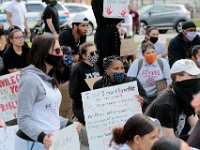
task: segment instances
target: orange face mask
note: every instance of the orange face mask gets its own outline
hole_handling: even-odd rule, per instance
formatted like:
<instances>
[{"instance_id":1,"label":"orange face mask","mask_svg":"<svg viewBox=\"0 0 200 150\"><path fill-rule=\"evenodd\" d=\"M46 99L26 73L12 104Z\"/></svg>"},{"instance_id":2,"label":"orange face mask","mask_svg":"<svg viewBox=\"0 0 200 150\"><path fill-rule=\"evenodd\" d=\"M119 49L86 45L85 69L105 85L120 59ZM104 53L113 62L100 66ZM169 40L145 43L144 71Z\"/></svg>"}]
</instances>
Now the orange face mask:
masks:
<instances>
[{"instance_id":1,"label":"orange face mask","mask_svg":"<svg viewBox=\"0 0 200 150\"><path fill-rule=\"evenodd\" d=\"M154 63L157 58L157 54L155 53L156 54L146 55L145 58L146 62L150 64Z\"/></svg>"}]
</instances>

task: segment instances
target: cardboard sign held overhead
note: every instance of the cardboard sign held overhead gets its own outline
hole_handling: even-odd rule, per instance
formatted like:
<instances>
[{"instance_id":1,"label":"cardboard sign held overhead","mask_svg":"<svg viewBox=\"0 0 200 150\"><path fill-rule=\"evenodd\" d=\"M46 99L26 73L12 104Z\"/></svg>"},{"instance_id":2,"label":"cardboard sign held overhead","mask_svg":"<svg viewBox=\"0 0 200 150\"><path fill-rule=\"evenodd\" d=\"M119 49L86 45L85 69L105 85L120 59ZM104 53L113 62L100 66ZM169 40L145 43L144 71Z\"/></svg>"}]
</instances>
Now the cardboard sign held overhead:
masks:
<instances>
[{"instance_id":1,"label":"cardboard sign held overhead","mask_svg":"<svg viewBox=\"0 0 200 150\"><path fill-rule=\"evenodd\" d=\"M107 18L124 18L129 14L128 5L130 4L130 0L104 0L103 7L103 16Z\"/></svg>"},{"instance_id":2,"label":"cardboard sign held overhead","mask_svg":"<svg viewBox=\"0 0 200 150\"><path fill-rule=\"evenodd\" d=\"M92 78L86 79L85 80L85 81L90 89L92 90L93 88L94 83L102 78L101 76L99 77Z\"/></svg>"}]
</instances>

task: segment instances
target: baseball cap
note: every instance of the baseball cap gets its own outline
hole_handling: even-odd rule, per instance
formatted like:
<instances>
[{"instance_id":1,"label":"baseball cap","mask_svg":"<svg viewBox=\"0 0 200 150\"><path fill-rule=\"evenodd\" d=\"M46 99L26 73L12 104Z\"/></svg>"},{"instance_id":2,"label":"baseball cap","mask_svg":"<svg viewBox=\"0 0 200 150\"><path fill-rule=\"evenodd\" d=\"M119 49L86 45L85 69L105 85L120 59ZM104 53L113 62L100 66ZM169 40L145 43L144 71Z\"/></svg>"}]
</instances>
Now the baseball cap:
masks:
<instances>
[{"instance_id":1,"label":"baseball cap","mask_svg":"<svg viewBox=\"0 0 200 150\"><path fill-rule=\"evenodd\" d=\"M87 16L83 14L78 14L74 16L72 22L73 23L88 23L89 22Z\"/></svg>"},{"instance_id":2,"label":"baseball cap","mask_svg":"<svg viewBox=\"0 0 200 150\"><path fill-rule=\"evenodd\" d=\"M184 71L185 72L191 75L198 75L200 74L200 70L197 66L192 60L186 59L182 59L177 61L173 64L173 65L171 69L171 74L182 72Z\"/></svg>"},{"instance_id":3,"label":"baseball cap","mask_svg":"<svg viewBox=\"0 0 200 150\"><path fill-rule=\"evenodd\" d=\"M62 52L68 55L73 53L71 52L75 52L70 48L72 47L66 46L61 46L61 49L64 51Z\"/></svg>"}]
</instances>

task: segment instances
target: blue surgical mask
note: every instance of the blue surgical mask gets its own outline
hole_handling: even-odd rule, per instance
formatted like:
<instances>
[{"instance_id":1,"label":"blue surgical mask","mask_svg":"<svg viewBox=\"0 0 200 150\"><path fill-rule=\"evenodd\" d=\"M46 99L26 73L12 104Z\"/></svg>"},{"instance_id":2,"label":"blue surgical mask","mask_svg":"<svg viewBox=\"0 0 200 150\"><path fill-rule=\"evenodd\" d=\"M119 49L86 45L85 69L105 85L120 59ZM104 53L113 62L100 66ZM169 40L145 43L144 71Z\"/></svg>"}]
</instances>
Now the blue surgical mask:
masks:
<instances>
[{"instance_id":1,"label":"blue surgical mask","mask_svg":"<svg viewBox=\"0 0 200 150\"><path fill-rule=\"evenodd\" d=\"M122 82L126 76L126 73L122 72L115 72L117 73L113 73L112 78L114 81L114 82L121 83L122 83Z\"/></svg>"},{"instance_id":2,"label":"blue surgical mask","mask_svg":"<svg viewBox=\"0 0 200 150\"><path fill-rule=\"evenodd\" d=\"M187 32L186 37L189 41L193 41L197 34L195 33L197 32Z\"/></svg>"},{"instance_id":3,"label":"blue surgical mask","mask_svg":"<svg viewBox=\"0 0 200 150\"><path fill-rule=\"evenodd\" d=\"M72 63L73 65L73 60L72 56L65 56L64 59L64 64L67 66L71 65Z\"/></svg>"}]
</instances>

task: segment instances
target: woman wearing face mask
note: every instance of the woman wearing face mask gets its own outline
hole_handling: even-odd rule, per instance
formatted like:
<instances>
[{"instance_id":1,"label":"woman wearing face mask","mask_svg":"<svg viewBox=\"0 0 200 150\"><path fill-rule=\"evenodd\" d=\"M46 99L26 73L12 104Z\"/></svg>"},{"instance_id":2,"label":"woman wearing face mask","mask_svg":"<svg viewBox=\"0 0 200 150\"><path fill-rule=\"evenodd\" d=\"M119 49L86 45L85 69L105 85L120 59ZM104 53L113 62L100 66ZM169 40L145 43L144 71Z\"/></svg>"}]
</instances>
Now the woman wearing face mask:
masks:
<instances>
[{"instance_id":1,"label":"woman wearing face mask","mask_svg":"<svg viewBox=\"0 0 200 150\"><path fill-rule=\"evenodd\" d=\"M158 93L162 87L158 84L165 84L165 87L162 88L166 88L166 86L171 84L170 71L169 65L165 59L161 58L157 58L157 54L155 50L154 46L151 42L147 41L149 42L143 43L142 48L143 58L137 59L135 60L129 69L127 75L133 77L137 77L137 78L140 82L145 90L147 94L148 100L148 104L150 104L158 95Z\"/></svg>"},{"instance_id":2,"label":"woman wearing face mask","mask_svg":"<svg viewBox=\"0 0 200 150\"><path fill-rule=\"evenodd\" d=\"M4 67L3 69L5 74L8 73L10 73L18 71L27 66L28 66L28 61L27 57L29 53L30 49L28 46L24 45L24 36L21 30L17 29L15 29L9 33L8 37L8 41L7 48L3 55L3 59Z\"/></svg>"},{"instance_id":3,"label":"woman wearing face mask","mask_svg":"<svg viewBox=\"0 0 200 150\"><path fill-rule=\"evenodd\" d=\"M79 122L85 124L84 116L83 111L81 94L82 92L89 91L90 89L86 83L85 80L86 79L98 77L100 76L99 71L99 69L96 63L98 59L98 54L95 52L97 52L96 47L93 43L89 42L85 42L87 43L82 44L80 48L80 51L81 61L77 63L74 69L71 74L70 78L69 87L70 95L73 101L73 112L74 116L78 119Z\"/></svg>"},{"instance_id":4,"label":"woman wearing face mask","mask_svg":"<svg viewBox=\"0 0 200 150\"><path fill-rule=\"evenodd\" d=\"M51 34L47 33L38 36L34 39L30 53L30 59L31 65L22 70L20 74L20 78L18 103L18 107L17 118L19 129L17 132L15 143L15 150L31 150L35 149L40 150L48 150L52 143L52 133L71 124L71 122L59 116L59 109L61 101L61 95L58 89L58 84L55 79L55 78L48 75L49 71L58 66L62 58L63 53L62 52L58 40L54 38Z\"/></svg>"},{"instance_id":5,"label":"woman wearing face mask","mask_svg":"<svg viewBox=\"0 0 200 150\"><path fill-rule=\"evenodd\" d=\"M145 34L145 38L143 42L141 43L144 43L148 41L151 41L149 42L153 43L153 44L155 48L156 53L157 51L157 57L160 58L165 58L167 56L167 52L164 47L164 45L158 41L159 34L159 30L158 29L154 27L151 27L147 29ZM137 49L138 54L139 58L142 58L143 56L141 45L139 45Z\"/></svg>"},{"instance_id":6,"label":"woman wearing face mask","mask_svg":"<svg viewBox=\"0 0 200 150\"><path fill-rule=\"evenodd\" d=\"M168 136L172 137L176 136L185 140L186 140L188 135L188 131L194 127L198 119L198 118L192 106L191 107L191 102L193 98L193 95L199 92L200 90L200 80L196 77L200 74L200 70L192 60L182 59L177 61L173 64L173 65L170 72L171 72L172 84L172 88L171 88L167 90L154 101L149 107L146 112L147 115L154 118L157 118L160 122L163 129L163 136ZM190 127L189 127L185 124L188 123Z\"/></svg>"},{"instance_id":7,"label":"woman wearing face mask","mask_svg":"<svg viewBox=\"0 0 200 150\"><path fill-rule=\"evenodd\" d=\"M142 86L138 80L136 78L132 77L127 77L125 71L124 65L122 59L118 56L114 55L112 56L111 56L104 58L103 62L103 66L105 71L105 73L102 78L94 83L93 89L96 89L110 86L124 83L133 81L137 81L138 89L139 93L136 97L142 106L144 102L144 98L146 98L146 94Z\"/></svg>"},{"instance_id":8,"label":"woman wearing face mask","mask_svg":"<svg viewBox=\"0 0 200 150\"><path fill-rule=\"evenodd\" d=\"M157 127L155 123L149 118L141 114L137 114L128 119L123 128L114 128L112 132L113 134L113 136L110 145L110 149L108 150L151 150L152 145L157 141L159 136L159 132Z\"/></svg>"},{"instance_id":9,"label":"woman wearing face mask","mask_svg":"<svg viewBox=\"0 0 200 150\"><path fill-rule=\"evenodd\" d=\"M200 69L200 45L195 45L197 46L192 47L191 52L191 57L192 59L196 64Z\"/></svg>"}]
</instances>

